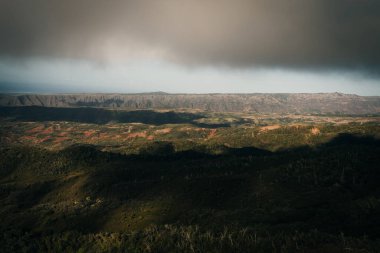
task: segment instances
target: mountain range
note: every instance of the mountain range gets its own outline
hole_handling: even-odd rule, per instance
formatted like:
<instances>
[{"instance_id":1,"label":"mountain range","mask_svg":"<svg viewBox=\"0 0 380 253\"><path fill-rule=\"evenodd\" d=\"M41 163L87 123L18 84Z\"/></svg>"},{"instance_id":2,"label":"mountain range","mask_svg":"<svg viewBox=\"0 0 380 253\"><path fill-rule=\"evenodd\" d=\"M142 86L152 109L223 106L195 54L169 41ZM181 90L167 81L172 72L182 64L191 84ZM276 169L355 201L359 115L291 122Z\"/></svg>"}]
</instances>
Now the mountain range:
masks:
<instances>
[{"instance_id":1,"label":"mountain range","mask_svg":"<svg viewBox=\"0 0 380 253\"><path fill-rule=\"evenodd\" d=\"M32 106L55 107L92 107L134 110L139 109L190 109L220 112L272 113L288 113L311 114L315 113L320 114L349 114L353 115L366 114L380 114L380 96L361 96L349 94L335 93L262 93L240 94L170 94L162 92L156 92L154 93L124 94L94 94L90 93L78 94L0 94L0 106Z\"/></svg>"}]
</instances>

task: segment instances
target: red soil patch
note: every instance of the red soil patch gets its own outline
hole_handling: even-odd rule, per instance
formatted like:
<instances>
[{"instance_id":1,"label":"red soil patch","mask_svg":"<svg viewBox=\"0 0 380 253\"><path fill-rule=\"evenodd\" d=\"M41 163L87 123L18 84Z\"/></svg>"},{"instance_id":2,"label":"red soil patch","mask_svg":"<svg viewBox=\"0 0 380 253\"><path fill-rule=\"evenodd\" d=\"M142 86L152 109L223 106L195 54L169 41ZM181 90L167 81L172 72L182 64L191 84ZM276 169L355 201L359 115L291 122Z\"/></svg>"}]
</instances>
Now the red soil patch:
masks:
<instances>
[{"instance_id":1,"label":"red soil patch","mask_svg":"<svg viewBox=\"0 0 380 253\"><path fill-rule=\"evenodd\" d=\"M314 127L311 129L311 133L312 135L316 135L320 134L320 130L318 128Z\"/></svg>"},{"instance_id":2,"label":"red soil patch","mask_svg":"<svg viewBox=\"0 0 380 253\"><path fill-rule=\"evenodd\" d=\"M59 138L55 138L54 143L57 143L62 142L69 139L68 137L57 137Z\"/></svg>"},{"instance_id":3,"label":"red soil patch","mask_svg":"<svg viewBox=\"0 0 380 253\"><path fill-rule=\"evenodd\" d=\"M190 134L190 131L194 131L194 129L189 127L183 127L179 129L179 131L186 132L186 134Z\"/></svg>"},{"instance_id":4,"label":"red soil patch","mask_svg":"<svg viewBox=\"0 0 380 253\"><path fill-rule=\"evenodd\" d=\"M160 129L155 131L154 133L157 134L166 134L171 132L172 130L172 128L163 128L165 129Z\"/></svg>"},{"instance_id":5,"label":"red soil patch","mask_svg":"<svg viewBox=\"0 0 380 253\"><path fill-rule=\"evenodd\" d=\"M215 137L217 130L218 129L211 129L207 138L208 139Z\"/></svg>"},{"instance_id":6,"label":"red soil patch","mask_svg":"<svg viewBox=\"0 0 380 253\"><path fill-rule=\"evenodd\" d=\"M127 136L128 140L130 138L138 138L136 137L146 138L147 136L146 131L142 132L140 132L132 133L128 134Z\"/></svg>"},{"instance_id":7,"label":"red soil patch","mask_svg":"<svg viewBox=\"0 0 380 253\"><path fill-rule=\"evenodd\" d=\"M35 127L32 129L26 131L26 133L36 133L42 131L44 128L44 126L38 126L36 127Z\"/></svg>"},{"instance_id":8,"label":"red soil patch","mask_svg":"<svg viewBox=\"0 0 380 253\"><path fill-rule=\"evenodd\" d=\"M82 133L86 136L85 137L93 136L92 135L96 133L96 131L92 130L87 130L89 131L85 131Z\"/></svg>"},{"instance_id":9,"label":"red soil patch","mask_svg":"<svg viewBox=\"0 0 380 253\"><path fill-rule=\"evenodd\" d=\"M147 140L153 140L154 138L154 136L153 135L149 135L147 138Z\"/></svg>"},{"instance_id":10,"label":"red soil patch","mask_svg":"<svg viewBox=\"0 0 380 253\"><path fill-rule=\"evenodd\" d=\"M104 139L109 138L109 135L106 133L99 133L98 137L100 138L98 139Z\"/></svg>"},{"instance_id":11,"label":"red soil patch","mask_svg":"<svg viewBox=\"0 0 380 253\"><path fill-rule=\"evenodd\" d=\"M260 132L267 131L269 131L277 129L281 127L280 125L272 125L270 126L265 126L260 128Z\"/></svg>"},{"instance_id":12,"label":"red soil patch","mask_svg":"<svg viewBox=\"0 0 380 253\"><path fill-rule=\"evenodd\" d=\"M43 134L52 134L54 130L53 131L53 127L49 127L44 130L39 133Z\"/></svg>"},{"instance_id":13,"label":"red soil patch","mask_svg":"<svg viewBox=\"0 0 380 253\"><path fill-rule=\"evenodd\" d=\"M45 137L41 139L36 140L36 143L41 143L46 141L50 139L51 137L52 136L49 136Z\"/></svg>"},{"instance_id":14,"label":"red soil patch","mask_svg":"<svg viewBox=\"0 0 380 253\"><path fill-rule=\"evenodd\" d=\"M68 132L62 132L58 134L57 135L57 136L62 137L64 137L68 135Z\"/></svg>"}]
</instances>

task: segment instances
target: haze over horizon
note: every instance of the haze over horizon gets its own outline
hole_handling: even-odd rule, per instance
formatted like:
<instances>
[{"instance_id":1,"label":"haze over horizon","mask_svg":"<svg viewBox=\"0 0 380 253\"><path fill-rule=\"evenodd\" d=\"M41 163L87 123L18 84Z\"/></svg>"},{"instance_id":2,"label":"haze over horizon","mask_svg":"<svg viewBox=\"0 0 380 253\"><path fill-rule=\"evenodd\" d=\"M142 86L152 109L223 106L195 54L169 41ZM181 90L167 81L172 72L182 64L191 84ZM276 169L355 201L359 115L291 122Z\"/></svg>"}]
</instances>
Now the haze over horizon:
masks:
<instances>
[{"instance_id":1,"label":"haze over horizon","mask_svg":"<svg viewBox=\"0 0 380 253\"><path fill-rule=\"evenodd\" d=\"M337 92L370 96L380 94L380 2L375 0L358 1L350 0L295 0L291 1L259 0L218 1L132 0L121 1L81 0L56 1L38 0L31 1L13 0L0 0L0 92L65 93L87 92L130 93L162 91L172 93L304 93Z\"/></svg>"}]
</instances>

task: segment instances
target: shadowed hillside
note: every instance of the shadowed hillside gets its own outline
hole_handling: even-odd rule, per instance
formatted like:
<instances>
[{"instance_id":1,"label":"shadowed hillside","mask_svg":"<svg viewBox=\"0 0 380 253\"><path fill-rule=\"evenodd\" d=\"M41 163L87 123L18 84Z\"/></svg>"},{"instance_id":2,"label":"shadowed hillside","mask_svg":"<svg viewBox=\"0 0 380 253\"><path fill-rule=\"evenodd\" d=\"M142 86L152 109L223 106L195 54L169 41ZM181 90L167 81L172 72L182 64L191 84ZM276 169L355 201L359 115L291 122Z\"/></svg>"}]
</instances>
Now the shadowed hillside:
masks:
<instances>
[{"instance_id":1,"label":"shadowed hillside","mask_svg":"<svg viewBox=\"0 0 380 253\"><path fill-rule=\"evenodd\" d=\"M12 147L0 150L0 210L3 220L0 226L2 233L0 240L6 252L19 248L31 251L92 251L101 252L114 250L140 252L240 252L258 250L265 252L291 252L318 249L324 252L339 252L347 247L353 252L375 252L379 241L380 194L378 165L380 161L380 141L370 137L357 137L345 134L315 148L303 147L276 152L270 152L254 148L230 149L224 155L213 155L192 151L175 153L168 143L160 147L154 147L138 155L127 156L99 151L95 146L73 146L57 153L29 147Z\"/></svg>"},{"instance_id":2,"label":"shadowed hillside","mask_svg":"<svg viewBox=\"0 0 380 253\"><path fill-rule=\"evenodd\" d=\"M196 119L202 118L202 116L198 114L172 112L157 112L149 110L129 111L124 111L110 110L95 108L58 108L44 107L30 106L28 107L0 107L0 117L8 118L15 121L68 121L86 123L92 123L103 124L111 122L128 123L136 122L140 123L157 125L168 124L191 123Z\"/></svg>"}]
</instances>

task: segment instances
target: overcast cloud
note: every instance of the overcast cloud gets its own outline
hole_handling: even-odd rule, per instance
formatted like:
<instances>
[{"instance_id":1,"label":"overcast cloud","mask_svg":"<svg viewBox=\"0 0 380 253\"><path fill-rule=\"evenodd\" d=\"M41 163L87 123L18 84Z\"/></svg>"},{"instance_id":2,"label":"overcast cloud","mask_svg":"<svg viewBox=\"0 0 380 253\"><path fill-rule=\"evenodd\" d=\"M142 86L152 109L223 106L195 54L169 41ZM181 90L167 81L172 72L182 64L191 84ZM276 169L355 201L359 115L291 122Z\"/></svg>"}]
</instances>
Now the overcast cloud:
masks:
<instances>
[{"instance_id":1,"label":"overcast cloud","mask_svg":"<svg viewBox=\"0 0 380 253\"><path fill-rule=\"evenodd\" d=\"M160 58L191 66L206 65L217 66L221 65L236 68L244 68L253 66L318 69L358 69L378 74L380 63L380 1L376 0L232 0L143 0L129 1L108 0L0 0L0 53L1 57L20 58L35 56L43 57L89 59L97 61L125 60L131 57L151 57Z\"/></svg>"}]
</instances>

